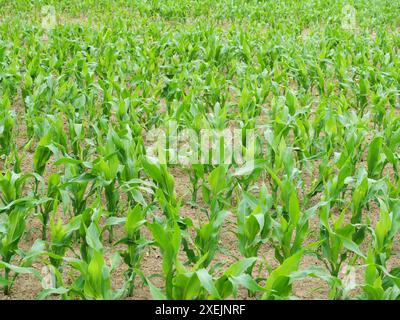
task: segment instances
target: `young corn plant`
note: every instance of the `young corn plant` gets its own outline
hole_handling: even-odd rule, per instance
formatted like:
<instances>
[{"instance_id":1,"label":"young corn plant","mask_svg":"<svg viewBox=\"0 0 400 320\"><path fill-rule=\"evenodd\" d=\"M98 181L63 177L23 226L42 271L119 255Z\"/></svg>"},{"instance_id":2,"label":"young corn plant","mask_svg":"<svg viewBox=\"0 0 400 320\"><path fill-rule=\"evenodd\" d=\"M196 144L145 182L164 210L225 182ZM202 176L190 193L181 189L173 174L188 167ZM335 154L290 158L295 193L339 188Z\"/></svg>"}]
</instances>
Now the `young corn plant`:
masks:
<instances>
[{"instance_id":1,"label":"young corn plant","mask_svg":"<svg viewBox=\"0 0 400 320\"><path fill-rule=\"evenodd\" d=\"M125 279L128 284L127 296L132 297L135 286L135 279L137 271L140 267L145 248L152 243L142 235L142 226L146 224L145 212L139 204L132 208L128 211L124 226L125 232L125 236L115 244L123 244L127 247L124 251L120 251L120 254L124 262L128 267L128 269L125 273Z\"/></svg>"},{"instance_id":2,"label":"young corn plant","mask_svg":"<svg viewBox=\"0 0 400 320\"><path fill-rule=\"evenodd\" d=\"M281 265L274 270L272 270L268 276L264 288L265 292L262 296L262 300L274 300L287 299L290 294L292 290L292 282L291 275L297 271L298 271L299 265L304 253L303 250L301 250L289 257L284 260Z\"/></svg>"},{"instance_id":3,"label":"young corn plant","mask_svg":"<svg viewBox=\"0 0 400 320\"><path fill-rule=\"evenodd\" d=\"M209 210L211 215L223 210L229 206L229 199L233 192L234 186L230 182L232 181L231 176L226 165L220 165L211 171L208 176L207 183L202 184L202 192L205 203L209 203Z\"/></svg>"},{"instance_id":4,"label":"young corn plant","mask_svg":"<svg viewBox=\"0 0 400 320\"><path fill-rule=\"evenodd\" d=\"M9 155L13 148L15 148L13 136L13 132L15 125L15 119L16 117L14 112L10 110L10 99L6 96L4 96L0 105L0 155Z\"/></svg>"},{"instance_id":5,"label":"young corn plant","mask_svg":"<svg viewBox=\"0 0 400 320\"><path fill-rule=\"evenodd\" d=\"M192 259L202 267L206 268L213 260L216 254L219 250L219 243L221 230L224 222L230 214L228 211L221 211L219 212L212 213L208 222L201 225L202 226L196 229L196 236L194 240L194 244L195 248L198 254ZM189 252L188 252L190 258L191 256Z\"/></svg>"},{"instance_id":6,"label":"young corn plant","mask_svg":"<svg viewBox=\"0 0 400 320\"><path fill-rule=\"evenodd\" d=\"M118 255L113 255L110 268L107 264L103 252L93 249L88 263L82 260L76 259L67 259L68 264L74 269L79 272L79 276L71 285L68 292L69 298L79 297L86 300L115 300L121 298L126 290L124 287L119 290L113 290L111 286L111 274L118 266L120 262Z\"/></svg>"},{"instance_id":7,"label":"young corn plant","mask_svg":"<svg viewBox=\"0 0 400 320\"><path fill-rule=\"evenodd\" d=\"M95 176L85 171L85 169L89 169L92 167L92 163L73 159L72 158L64 157L56 161L55 165L65 164L64 180L60 187L60 192L62 196L64 207L67 207L71 203L74 216L79 216L85 208L88 200L96 191L95 180Z\"/></svg>"},{"instance_id":8,"label":"young corn plant","mask_svg":"<svg viewBox=\"0 0 400 320\"><path fill-rule=\"evenodd\" d=\"M375 227L372 232L373 240L374 238L373 245L375 257L375 263L385 268L388 266L386 264L388 260L392 255L392 252L395 238L400 228L400 206L399 201L395 201L389 206L386 202L378 198L380 206L380 212L379 219Z\"/></svg>"},{"instance_id":9,"label":"young corn plant","mask_svg":"<svg viewBox=\"0 0 400 320\"><path fill-rule=\"evenodd\" d=\"M152 179L156 185L155 196L159 202L166 217L171 221L178 221L178 211L179 205L176 194L174 188L174 180L173 176L169 173L166 164L160 164L156 158L148 157L144 157L142 160L142 165L145 172Z\"/></svg>"},{"instance_id":10,"label":"young corn plant","mask_svg":"<svg viewBox=\"0 0 400 320\"><path fill-rule=\"evenodd\" d=\"M84 262L89 262L90 258L90 253L91 247L95 247L97 250L101 250L102 246L98 239L102 240L102 236L103 232L107 229L107 226L101 227L100 221L104 216L104 211L100 204L101 204L101 200L98 196L90 207L84 209L81 215L80 226L78 231L80 243L80 257Z\"/></svg>"},{"instance_id":11,"label":"young corn plant","mask_svg":"<svg viewBox=\"0 0 400 320\"><path fill-rule=\"evenodd\" d=\"M0 213L0 256L1 256L4 268L4 294L9 296L11 288L14 281L11 281L10 276L11 271L18 271L18 268L12 268L14 261L20 253L19 250L19 243L26 230L26 221L33 206L33 201L29 202L24 202L15 206L6 213Z\"/></svg>"},{"instance_id":12,"label":"young corn plant","mask_svg":"<svg viewBox=\"0 0 400 320\"><path fill-rule=\"evenodd\" d=\"M256 197L246 192L243 193L243 197L238 206L236 214L237 222L237 228L236 235L238 239L239 245L238 247L242 255L247 258L257 257L260 247L267 242L270 236L271 228L272 225L271 210L273 204L271 195L269 195L265 186L263 186L258 197ZM252 275L253 264L247 271L249 275Z\"/></svg>"},{"instance_id":13,"label":"young corn plant","mask_svg":"<svg viewBox=\"0 0 400 320\"><path fill-rule=\"evenodd\" d=\"M366 265L365 269L364 282L362 286L363 293L360 297L369 300L398 300L400 296L400 280L399 275L398 268L389 273L383 266L375 263L374 251L370 246L366 259L365 263Z\"/></svg>"},{"instance_id":14,"label":"young corn plant","mask_svg":"<svg viewBox=\"0 0 400 320\"><path fill-rule=\"evenodd\" d=\"M322 261L329 272L334 278L338 278L340 270L347 259L352 263L358 258L366 258L359 246L364 239L364 233L357 232L356 228L353 224L345 222L345 217L346 209L343 209L338 218L336 218L330 215L330 207L328 203L325 205L319 208L320 225L320 233L321 243L320 245L321 253L315 252L316 256ZM339 298L341 294L340 285L338 282L333 282L330 290L330 296L333 298Z\"/></svg>"},{"instance_id":15,"label":"young corn plant","mask_svg":"<svg viewBox=\"0 0 400 320\"><path fill-rule=\"evenodd\" d=\"M163 258L162 267L163 275L165 283L165 294L167 299L174 299L174 275L177 273L183 273L185 269L182 263L178 258L178 254L181 246L181 231L176 221L173 225L167 224L163 225L156 221L147 225L153 237L155 245L159 247Z\"/></svg>"},{"instance_id":16,"label":"young corn plant","mask_svg":"<svg viewBox=\"0 0 400 320\"><path fill-rule=\"evenodd\" d=\"M48 179L46 196L49 200L40 207L39 218L42 224L42 240L46 240L47 236L47 229L48 223L51 213L57 210L59 202L61 197L60 190L61 182L61 178L59 174L55 173L50 175Z\"/></svg>"},{"instance_id":17,"label":"young corn plant","mask_svg":"<svg viewBox=\"0 0 400 320\"><path fill-rule=\"evenodd\" d=\"M0 199L2 206L1 211L7 213L11 211L16 205L29 202L33 200L32 197L25 194L25 187L28 183L30 178L36 180L36 176L31 174L18 173L11 171L1 172L0 179Z\"/></svg>"},{"instance_id":18,"label":"young corn plant","mask_svg":"<svg viewBox=\"0 0 400 320\"><path fill-rule=\"evenodd\" d=\"M107 203L107 209L110 217L117 216L118 210L119 196L119 192L116 183L119 166L118 158L115 153L112 153L107 156L100 158L93 163L93 167L92 172L95 177L95 185L104 190ZM109 242L112 243L113 239L113 229L111 225L108 231L109 231Z\"/></svg>"},{"instance_id":19,"label":"young corn plant","mask_svg":"<svg viewBox=\"0 0 400 320\"><path fill-rule=\"evenodd\" d=\"M57 269L61 271L63 266L62 263L67 250L72 248L73 234L80 228L82 216L81 215L73 217L66 223L64 223L61 217L57 217L57 212L53 211L50 220L50 236L48 252L52 254L49 256L51 264Z\"/></svg>"},{"instance_id":20,"label":"young corn plant","mask_svg":"<svg viewBox=\"0 0 400 320\"><path fill-rule=\"evenodd\" d=\"M236 214L237 220L237 227L236 236L238 240L238 248L242 255L247 258L258 257L260 247L269 240L271 231L272 221L271 217L272 197L268 194L265 186L263 186L260 192L259 198L257 198L248 193L244 192L241 197L243 197L238 206ZM246 270L247 276L252 277L255 265L254 263ZM254 296L255 292L249 291L249 296Z\"/></svg>"},{"instance_id":21,"label":"young corn plant","mask_svg":"<svg viewBox=\"0 0 400 320\"><path fill-rule=\"evenodd\" d=\"M238 294L238 289L242 287L255 292L265 292L264 288L258 285L255 280L245 273L245 270L251 265L255 263L256 258L249 258L237 262L228 267L222 275L218 277L213 276L204 268L200 268L198 264L194 265L192 271L182 270L174 277L173 299L216 299L237 298Z\"/></svg>"}]
</instances>

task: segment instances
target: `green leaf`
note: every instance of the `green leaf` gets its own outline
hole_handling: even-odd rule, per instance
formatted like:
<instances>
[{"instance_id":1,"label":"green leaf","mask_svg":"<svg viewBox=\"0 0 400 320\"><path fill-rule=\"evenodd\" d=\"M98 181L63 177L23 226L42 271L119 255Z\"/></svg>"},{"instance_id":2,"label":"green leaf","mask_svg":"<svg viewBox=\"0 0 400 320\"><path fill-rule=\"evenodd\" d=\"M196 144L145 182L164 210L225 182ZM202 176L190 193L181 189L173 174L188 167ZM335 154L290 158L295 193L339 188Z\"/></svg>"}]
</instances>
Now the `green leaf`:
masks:
<instances>
[{"instance_id":1,"label":"green leaf","mask_svg":"<svg viewBox=\"0 0 400 320\"><path fill-rule=\"evenodd\" d=\"M257 258L255 257L251 257L253 258L246 258L242 260L236 262L229 267L223 274L229 277L236 277L240 275L245 271L257 261Z\"/></svg>"},{"instance_id":2,"label":"green leaf","mask_svg":"<svg viewBox=\"0 0 400 320\"><path fill-rule=\"evenodd\" d=\"M377 166L379 161L383 138L378 136L373 139L369 145L367 160L368 168L368 176L372 178L374 178L375 177L374 172Z\"/></svg>"},{"instance_id":3,"label":"green leaf","mask_svg":"<svg viewBox=\"0 0 400 320\"><path fill-rule=\"evenodd\" d=\"M86 240L89 246L97 251L101 251L103 250L103 246L100 240L100 235L96 226L94 223L91 223L86 233Z\"/></svg>"},{"instance_id":4,"label":"green leaf","mask_svg":"<svg viewBox=\"0 0 400 320\"><path fill-rule=\"evenodd\" d=\"M202 285L214 298L221 299L221 298L216 288L211 276L208 272L208 271L204 269L201 269L196 272L200 282Z\"/></svg>"},{"instance_id":5,"label":"green leaf","mask_svg":"<svg viewBox=\"0 0 400 320\"><path fill-rule=\"evenodd\" d=\"M292 192L289 202L289 211L290 223L293 225L297 225L297 224L300 219L300 209L298 200L297 196L295 192Z\"/></svg>"}]
</instances>

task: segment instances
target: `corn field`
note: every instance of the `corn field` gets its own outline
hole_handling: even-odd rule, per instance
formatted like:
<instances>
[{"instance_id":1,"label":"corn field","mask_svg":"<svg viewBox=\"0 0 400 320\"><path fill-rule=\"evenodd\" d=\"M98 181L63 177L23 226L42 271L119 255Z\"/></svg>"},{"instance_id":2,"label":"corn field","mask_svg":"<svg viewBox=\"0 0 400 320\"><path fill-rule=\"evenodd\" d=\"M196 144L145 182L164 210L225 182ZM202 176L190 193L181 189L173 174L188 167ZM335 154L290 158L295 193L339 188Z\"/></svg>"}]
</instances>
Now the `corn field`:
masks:
<instances>
[{"instance_id":1,"label":"corn field","mask_svg":"<svg viewBox=\"0 0 400 320\"><path fill-rule=\"evenodd\" d=\"M0 299L166 299L170 300L231 299L275 300L288 299L337 299L400 300L400 1L396 0L263 0L72 0L0 0Z\"/></svg>"}]
</instances>

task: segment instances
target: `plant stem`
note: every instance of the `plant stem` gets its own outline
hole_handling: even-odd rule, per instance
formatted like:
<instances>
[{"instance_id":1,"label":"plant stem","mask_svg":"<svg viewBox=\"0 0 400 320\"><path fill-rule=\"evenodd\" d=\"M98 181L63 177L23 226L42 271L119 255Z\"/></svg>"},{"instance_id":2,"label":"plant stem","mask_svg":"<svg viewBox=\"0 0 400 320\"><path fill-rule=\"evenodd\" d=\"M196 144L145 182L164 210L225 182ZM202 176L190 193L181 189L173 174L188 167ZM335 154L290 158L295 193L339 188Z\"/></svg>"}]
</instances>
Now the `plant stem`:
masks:
<instances>
[{"instance_id":1,"label":"plant stem","mask_svg":"<svg viewBox=\"0 0 400 320\"><path fill-rule=\"evenodd\" d=\"M5 279L7 283L4 287L4 295L8 296L10 293L10 287L8 283L9 277L9 275L10 269L6 267L5 270Z\"/></svg>"}]
</instances>

